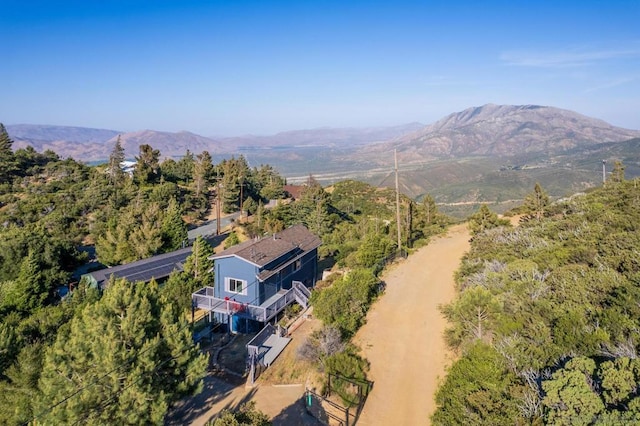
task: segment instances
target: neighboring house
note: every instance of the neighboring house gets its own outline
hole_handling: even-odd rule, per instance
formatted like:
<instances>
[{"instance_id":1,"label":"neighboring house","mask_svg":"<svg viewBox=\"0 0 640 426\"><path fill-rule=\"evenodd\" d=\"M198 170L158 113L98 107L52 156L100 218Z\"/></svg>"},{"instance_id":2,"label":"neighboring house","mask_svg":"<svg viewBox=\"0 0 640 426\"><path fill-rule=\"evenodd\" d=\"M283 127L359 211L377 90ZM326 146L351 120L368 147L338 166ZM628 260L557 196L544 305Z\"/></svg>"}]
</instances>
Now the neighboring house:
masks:
<instances>
[{"instance_id":1,"label":"neighboring house","mask_svg":"<svg viewBox=\"0 0 640 426\"><path fill-rule=\"evenodd\" d=\"M318 272L318 248L321 244L321 240L302 225L295 225L271 236L243 242L211 257L214 261L215 283L213 287L204 287L192 295L194 308L205 310L213 314L219 322L230 324L231 331L255 331L274 318L287 306L295 301L306 307L310 294L310 290L315 284Z\"/></svg>"},{"instance_id":2,"label":"neighboring house","mask_svg":"<svg viewBox=\"0 0 640 426\"><path fill-rule=\"evenodd\" d=\"M283 190L289 195L292 200L296 200L300 199L303 192L306 187L306 185L284 185Z\"/></svg>"},{"instance_id":3,"label":"neighboring house","mask_svg":"<svg viewBox=\"0 0 640 426\"><path fill-rule=\"evenodd\" d=\"M82 279L88 280L89 284L102 290L108 284L111 277L117 278L125 278L131 282L136 282L140 281L149 282L152 278L159 282L165 281L174 270L181 270L186 259L191 254L192 246L175 251L158 255L145 259L126 264L95 271L82 275Z\"/></svg>"}]
</instances>

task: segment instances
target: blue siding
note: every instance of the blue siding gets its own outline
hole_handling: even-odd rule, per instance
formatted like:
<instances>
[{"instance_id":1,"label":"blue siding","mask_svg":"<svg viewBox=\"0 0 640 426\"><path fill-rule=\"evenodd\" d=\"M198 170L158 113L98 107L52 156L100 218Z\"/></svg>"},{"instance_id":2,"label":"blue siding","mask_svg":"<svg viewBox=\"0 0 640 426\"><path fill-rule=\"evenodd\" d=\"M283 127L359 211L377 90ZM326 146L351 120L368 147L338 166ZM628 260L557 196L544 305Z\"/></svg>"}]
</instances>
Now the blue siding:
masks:
<instances>
[{"instance_id":1,"label":"blue siding","mask_svg":"<svg viewBox=\"0 0 640 426\"><path fill-rule=\"evenodd\" d=\"M221 298L227 297L241 303L248 303L254 305L259 305L282 289L290 289L294 280L303 282L308 287L313 287L315 283L317 274L317 249L313 249L297 261L292 263L262 282L258 282L257 275L264 269L259 269L254 265L240 258L232 256L215 260L215 296ZM232 293L225 291L225 284L227 277L247 281L247 295ZM294 258L294 250L286 255L279 258L280 264ZM274 261L265 268L274 268ZM299 262L299 270L297 267Z\"/></svg>"},{"instance_id":2,"label":"blue siding","mask_svg":"<svg viewBox=\"0 0 640 426\"><path fill-rule=\"evenodd\" d=\"M228 297L242 303L247 303L257 305L259 294L259 288L258 281L256 276L258 271L257 267L236 257L227 257L229 258L216 259L214 264L215 272L215 293L217 297L222 298ZM243 295L236 293L232 293L225 291L225 286L226 278L231 278L246 281L247 287L247 295Z\"/></svg>"},{"instance_id":3,"label":"blue siding","mask_svg":"<svg viewBox=\"0 0 640 426\"><path fill-rule=\"evenodd\" d=\"M298 281L302 282L308 287L313 287L315 283L317 274L317 249L314 249L299 259L300 264L300 268L296 270L296 262L293 263L285 267L278 273L266 280L265 283L274 283L278 290L283 289L290 289L292 286L292 281ZM292 259L291 255L288 259Z\"/></svg>"}]
</instances>

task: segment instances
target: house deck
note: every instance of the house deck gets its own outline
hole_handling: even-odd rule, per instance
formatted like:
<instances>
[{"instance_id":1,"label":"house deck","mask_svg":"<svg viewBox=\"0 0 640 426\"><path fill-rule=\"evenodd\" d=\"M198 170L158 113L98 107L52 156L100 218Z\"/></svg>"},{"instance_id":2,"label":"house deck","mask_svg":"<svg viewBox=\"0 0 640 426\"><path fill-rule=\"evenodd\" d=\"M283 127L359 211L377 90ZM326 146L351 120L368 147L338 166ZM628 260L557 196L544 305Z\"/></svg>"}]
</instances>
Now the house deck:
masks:
<instances>
[{"instance_id":1,"label":"house deck","mask_svg":"<svg viewBox=\"0 0 640 426\"><path fill-rule=\"evenodd\" d=\"M222 299L214 296L214 287L205 287L192 294L193 308L229 315L233 315L254 320L261 322L267 322L273 318L287 306L296 301L306 307L310 293L308 289L302 283L294 281L292 288L288 290L281 290L260 305L245 304L229 299Z\"/></svg>"},{"instance_id":2,"label":"house deck","mask_svg":"<svg viewBox=\"0 0 640 426\"><path fill-rule=\"evenodd\" d=\"M266 366L270 366L277 357L285 348L291 340L291 338L285 337L280 337L275 334L271 334L266 341L262 343L258 350L257 358L260 363Z\"/></svg>"}]
</instances>

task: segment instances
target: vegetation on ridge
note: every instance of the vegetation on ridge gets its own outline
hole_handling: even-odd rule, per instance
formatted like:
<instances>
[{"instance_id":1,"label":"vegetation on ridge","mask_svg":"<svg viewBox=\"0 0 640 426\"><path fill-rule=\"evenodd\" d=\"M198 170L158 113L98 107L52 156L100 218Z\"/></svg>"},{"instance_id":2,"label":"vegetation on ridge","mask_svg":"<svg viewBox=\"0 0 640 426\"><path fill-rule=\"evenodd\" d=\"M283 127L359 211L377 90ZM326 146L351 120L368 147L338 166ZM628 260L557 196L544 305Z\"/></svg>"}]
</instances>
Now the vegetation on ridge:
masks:
<instances>
[{"instance_id":1,"label":"vegetation on ridge","mask_svg":"<svg viewBox=\"0 0 640 426\"><path fill-rule=\"evenodd\" d=\"M458 297L442 310L452 324L446 335L449 345L461 355L452 366L436 397L438 408L433 417L434 424L456 424L466 422L477 424L620 424L640 421L640 398L637 330L640 313L637 301L640 296L640 263L636 257L640 246L640 191L636 181L624 181L624 169L619 162L605 186L589 193L542 207L541 187L531 194L528 213L519 227L492 227L474 235L471 250L465 257L457 275Z\"/></svg>"}]
</instances>

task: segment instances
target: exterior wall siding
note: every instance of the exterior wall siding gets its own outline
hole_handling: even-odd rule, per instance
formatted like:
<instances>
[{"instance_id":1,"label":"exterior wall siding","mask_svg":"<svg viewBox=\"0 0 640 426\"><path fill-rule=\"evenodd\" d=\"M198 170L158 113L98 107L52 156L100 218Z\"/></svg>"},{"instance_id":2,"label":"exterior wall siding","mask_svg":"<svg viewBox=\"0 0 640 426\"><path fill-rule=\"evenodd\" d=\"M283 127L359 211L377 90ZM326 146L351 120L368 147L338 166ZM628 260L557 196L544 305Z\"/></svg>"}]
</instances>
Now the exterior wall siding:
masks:
<instances>
[{"instance_id":1,"label":"exterior wall siding","mask_svg":"<svg viewBox=\"0 0 640 426\"><path fill-rule=\"evenodd\" d=\"M215 273L215 296L221 298L228 297L238 302L259 305L283 289L287 290L291 288L293 280L302 282L308 287L313 287L316 281L317 273L317 249L313 249L299 259L299 262L294 262L273 275L263 282L258 281L257 276L262 270L240 258L232 256L216 260L214 265ZM243 295L226 291L226 283L228 278L232 278L245 281L247 286L247 294ZM290 260L294 256L282 256L279 260L285 259Z\"/></svg>"},{"instance_id":2,"label":"exterior wall siding","mask_svg":"<svg viewBox=\"0 0 640 426\"><path fill-rule=\"evenodd\" d=\"M259 292L259 288L258 281L256 277L257 273L257 267L238 258L234 257L227 257L229 258L217 259L214 264L215 274L215 291L216 297L223 298L227 297L241 303L258 304ZM231 278L244 281L246 284L246 295L226 291L226 285L228 278Z\"/></svg>"}]
</instances>

